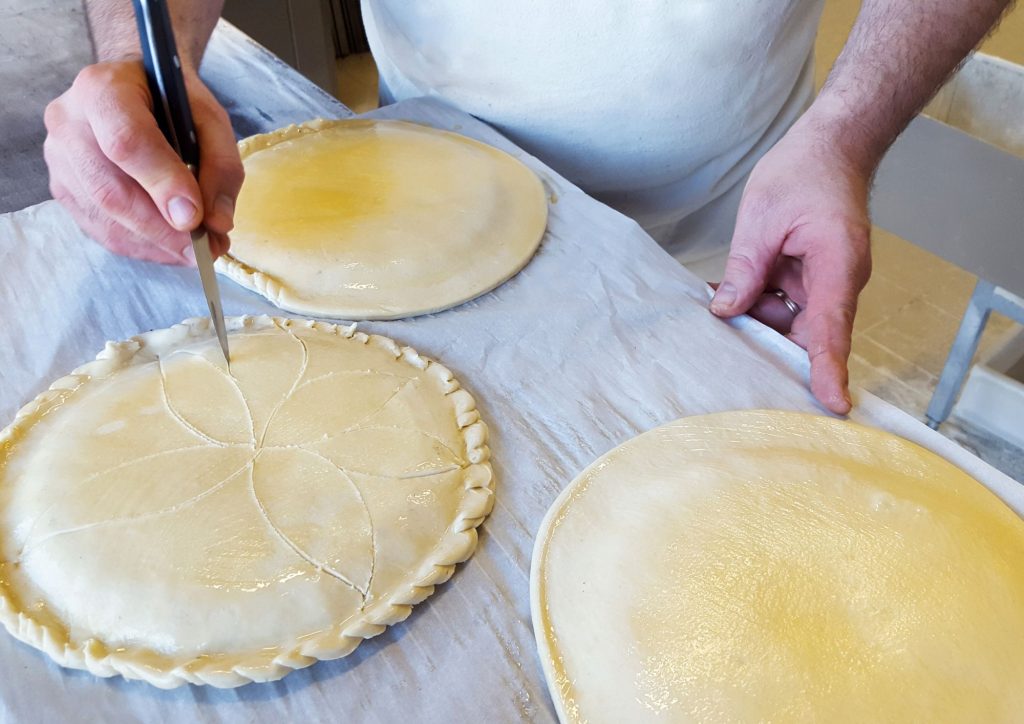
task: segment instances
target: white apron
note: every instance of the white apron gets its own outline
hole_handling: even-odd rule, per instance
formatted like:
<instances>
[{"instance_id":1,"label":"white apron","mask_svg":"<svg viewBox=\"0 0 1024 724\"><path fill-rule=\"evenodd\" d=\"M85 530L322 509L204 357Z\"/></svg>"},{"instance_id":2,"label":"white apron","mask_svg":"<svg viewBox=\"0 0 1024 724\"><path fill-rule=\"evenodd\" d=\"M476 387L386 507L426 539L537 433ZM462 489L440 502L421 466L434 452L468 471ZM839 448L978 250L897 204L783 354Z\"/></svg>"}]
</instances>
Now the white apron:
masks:
<instances>
[{"instance_id":1,"label":"white apron","mask_svg":"<svg viewBox=\"0 0 1024 724\"><path fill-rule=\"evenodd\" d=\"M720 270L731 236L742 187L752 167L805 109L813 92L813 43L824 0L422 0L363 0L363 14L371 47L380 70L384 102L433 95L489 123L589 193L638 221L648 232L680 260L711 279Z\"/></svg>"}]
</instances>

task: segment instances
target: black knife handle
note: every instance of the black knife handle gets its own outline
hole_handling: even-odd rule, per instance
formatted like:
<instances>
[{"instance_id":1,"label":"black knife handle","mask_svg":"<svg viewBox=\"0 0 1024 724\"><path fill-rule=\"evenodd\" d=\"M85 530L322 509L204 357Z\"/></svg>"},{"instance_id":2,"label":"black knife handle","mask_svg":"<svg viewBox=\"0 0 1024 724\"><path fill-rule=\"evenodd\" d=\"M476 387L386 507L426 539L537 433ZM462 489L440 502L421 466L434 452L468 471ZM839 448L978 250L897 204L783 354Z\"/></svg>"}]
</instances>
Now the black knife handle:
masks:
<instances>
[{"instance_id":1,"label":"black knife handle","mask_svg":"<svg viewBox=\"0 0 1024 724\"><path fill-rule=\"evenodd\" d=\"M199 147L171 22L165 0L133 0L147 80L153 100L154 112L158 125L170 144L186 164L197 170L199 163Z\"/></svg>"}]
</instances>

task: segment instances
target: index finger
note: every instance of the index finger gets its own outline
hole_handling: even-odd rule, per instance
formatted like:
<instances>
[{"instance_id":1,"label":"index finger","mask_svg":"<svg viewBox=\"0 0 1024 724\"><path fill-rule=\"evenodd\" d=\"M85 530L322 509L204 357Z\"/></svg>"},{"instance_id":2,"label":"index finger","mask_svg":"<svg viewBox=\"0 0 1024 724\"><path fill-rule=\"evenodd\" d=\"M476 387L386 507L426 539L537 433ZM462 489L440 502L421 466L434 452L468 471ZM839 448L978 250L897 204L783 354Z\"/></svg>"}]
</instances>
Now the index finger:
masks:
<instances>
[{"instance_id":1,"label":"index finger","mask_svg":"<svg viewBox=\"0 0 1024 724\"><path fill-rule=\"evenodd\" d=\"M857 271L849 265L831 263L824 266L805 265L807 292L807 306L803 313L806 317L807 351L810 362L811 389L816 398L832 412L845 415L853 408L848 388L849 380L847 364L851 350L853 327L860 287Z\"/></svg>"},{"instance_id":2,"label":"index finger","mask_svg":"<svg viewBox=\"0 0 1024 724\"><path fill-rule=\"evenodd\" d=\"M197 182L160 131L148 101L148 96L139 87L113 84L101 92L95 102L86 107L86 118L103 153L146 191L168 223L177 230L190 230L198 224L202 217L202 202Z\"/></svg>"}]
</instances>

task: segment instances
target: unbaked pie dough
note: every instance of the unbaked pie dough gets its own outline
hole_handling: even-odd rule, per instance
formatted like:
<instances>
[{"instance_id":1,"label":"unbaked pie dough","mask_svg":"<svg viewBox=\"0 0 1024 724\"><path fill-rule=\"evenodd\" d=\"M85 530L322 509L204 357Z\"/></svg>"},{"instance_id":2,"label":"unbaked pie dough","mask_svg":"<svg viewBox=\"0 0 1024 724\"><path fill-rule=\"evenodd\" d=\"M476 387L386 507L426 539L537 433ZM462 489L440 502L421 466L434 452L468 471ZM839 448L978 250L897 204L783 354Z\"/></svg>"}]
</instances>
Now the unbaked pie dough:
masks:
<instances>
[{"instance_id":1,"label":"unbaked pie dough","mask_svg":"<svg viewBox=\"0 0 1024 724\"><path fill-rule=\"evenodd\" d=\"M687 418L635 438L595 462L567 488L548 513L535 545L532 576L533 619L543 665L560 718L572 722L705 721L1020 721L1024 703L1024 522L989 490L943 459L892 434L833 419L793 413L756 411Z\"/></svg>"},{"instance_id":2,"label":"unbaked pie dough","mask_svg":"<svg viewBox=\"0 0 1024 724\"><path fill-rule=\"evenodd\" d=\"M346 656L363 640L402 620L470 555L477 544L476 528L492 508L492 483L485 427L470 396L443 366L387 339L332 325L264 317L229 318L231 361L229 372L206 320L195 320L107 346L97 359L62 379L26 407L0 436L0 619L12 635L46 652L61 665L173 687L186 682L224 687L275 679L318 660Z\"/></svg>"},{"instance_id":3,"label":"unbaked pie dough","mask_svg":"<svg viewBox=\"0 0 1024 724\"><path fill-rule=\"evenodd\" d=\"M346 319L393 319L444 310L490 291L517 273L531 258L544 235L548 207L541 182L525 165L503 152L463 136L407 122L363 120L317 121L245 139L239 144L247 176L237 203L231 250L217 262L217 269L284 309L309 315Z\"/></svg>"}]
</instances>

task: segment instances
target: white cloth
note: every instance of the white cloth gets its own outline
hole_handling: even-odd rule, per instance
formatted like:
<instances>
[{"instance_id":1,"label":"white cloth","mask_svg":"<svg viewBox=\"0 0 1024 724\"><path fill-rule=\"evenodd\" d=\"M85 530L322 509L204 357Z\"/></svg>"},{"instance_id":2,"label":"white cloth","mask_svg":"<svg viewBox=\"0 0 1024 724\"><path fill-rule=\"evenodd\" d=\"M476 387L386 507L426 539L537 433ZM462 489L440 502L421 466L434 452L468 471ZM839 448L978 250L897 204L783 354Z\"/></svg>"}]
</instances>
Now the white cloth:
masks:
<instances>
[{"instance_id":1,"label":"white cloth","mask_svg":"<svg viewBox=\"0 0 1024 724\"><path fill-rule=\"evenodd\" d=\"M483 525L479 551L405 622L362 645L352 656L296 672L277 684L252 685L228 691L191 687L162 692L145 685L61 670L44 656L0 631L0 721L196 722L356 721L361 722L553 722L554 714L543 678L530 623L529 570L533 541L545 512L560 491L592 460L637 434L683 416L735 409L770 408L821 412L808 390L805 352L747 316L726 324L707 312L708 288L667 256L634 222L598 203L479 122L434 102L410 101L371 114L420 122L476 138L513 153L539 174L556 198L539 255L515 278L481 298L442 313L412 319L359 325L365 330L387 335L445 363L473 394L488 425L497 482L495 511ZM196 270L144 263L111 255L84 237L55 201L0 217L0 310L0 425L33 395L101 349L105 339L120 339L207 312ZM990 487L1019 512L1024 512L1024 488L909 416L865 393L857 393L853 419L898 433L943 455ZM232 81L240 98L270 87L250 71L250 56L222 54L220 78ZM281 313L260 297L220 277L225 313ZM252 108L252 120L276 105L263 100ZM330 114L326 99L317 113Z\"/></svg>"},{"instance_id":2,"label":"white cloth","mask_svg":"<svg viewBox=\"0 0 1024 724\"><path fill-rule=\"evenodd\" d=\"M491 293L443 313L406 320L360 325L365 330L387 335L445 363L474 395L488 424L497 484L495 511L483 525L479 550L437 593L416 608L409 620L365 643L350 657L296 672L279 683L220 690L192 686L169 691L60 669L41 654L0 631L0 722L240 722L320 721L395 722L553 722L554 715L539 663L530 622L529 569L534 537L546 510L565 485L598 456L635 435L685 415L762 407L820 412L807 388L807 355L783 337L745 316L726 324L707 312L708 287L674 263L636 224L596 202L480 122L432 102L408 102L372 114L420 122L466 134L514 154L539 174L555 198L541 251L520 274ZM0 217L0 425L5 425L23 403L100 350L105 339L120 339L207 312L196 271L118 258L86 239L60 207L51 202ZM223 22L208 49L202 73L243 133L264 131L311 117L349 115L341 105ZM1024 514L1024 488L909 416L861 392L853 419L898 433L950 459ZM227 314L281 313L262 298L221 277L221 290Z\"/></svg>"},{"instance_id":3,"label":"white cloth","mask_svg":"<svg viewBox=\"0 0 1024 724\"><path fill-rule=\"evenodd\" d=\"M585 191L638 221L652 236L684 263L715 257L730 240L741 189L751 168L802 112L813 93L813 42L824 0L605 0L601 2L509 2L505 0L363 0L364 21L380 74L385 101L435 96L491 124Z\"/></svg>"}]
</instances>

